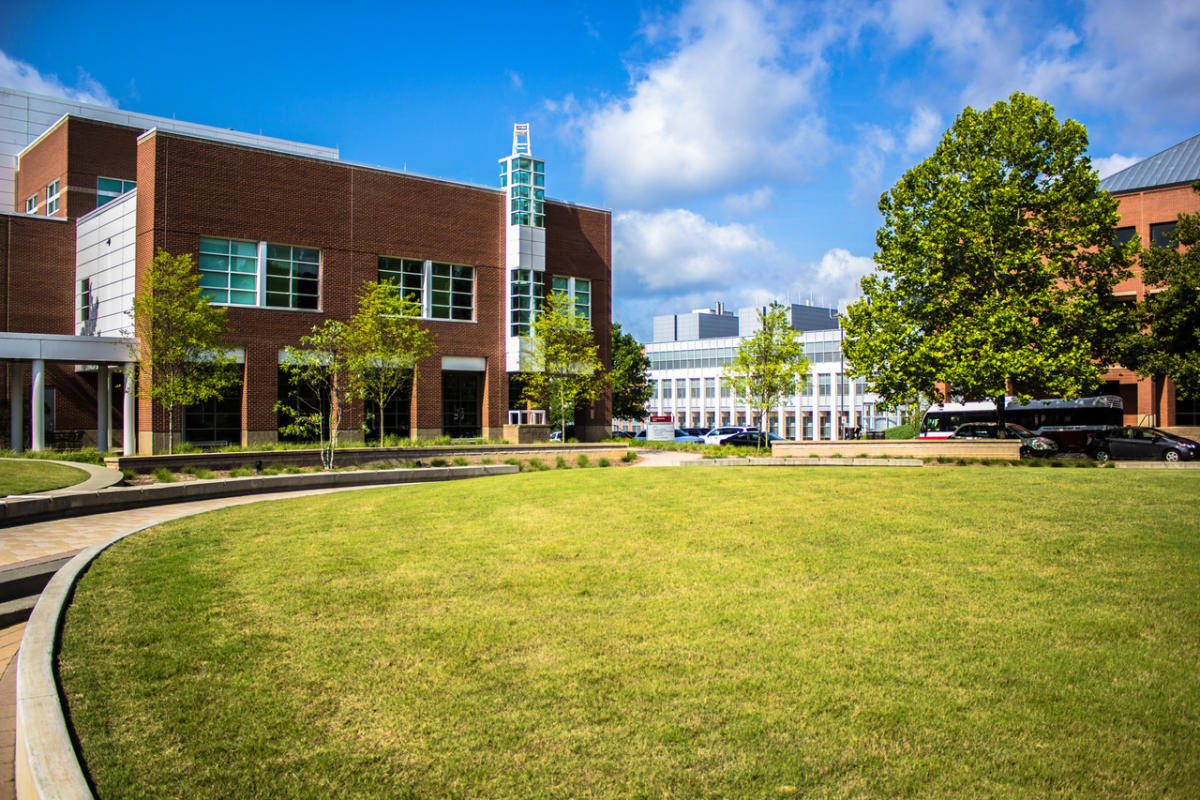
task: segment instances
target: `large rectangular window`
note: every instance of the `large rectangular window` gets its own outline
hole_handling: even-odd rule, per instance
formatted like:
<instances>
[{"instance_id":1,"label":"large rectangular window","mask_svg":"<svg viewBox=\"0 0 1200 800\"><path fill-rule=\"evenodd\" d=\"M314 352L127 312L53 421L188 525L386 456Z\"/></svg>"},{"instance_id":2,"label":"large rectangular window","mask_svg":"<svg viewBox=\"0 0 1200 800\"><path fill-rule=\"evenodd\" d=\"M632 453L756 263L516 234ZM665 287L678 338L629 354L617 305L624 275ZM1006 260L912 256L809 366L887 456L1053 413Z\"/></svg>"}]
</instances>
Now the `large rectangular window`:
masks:
<instances>
[{"instance_id":1,"label":"large rectangular window","mask_svg":"<svg viewBox=\"0 0 1200 800\"><path fill-rule=\"evenodd\" d=\"M97 180L97 207L101 206L130 190L134 189L137 184L133 181L129 181L118 179L99 177Z\"/></svg>"},{"instance_id":2,"label":"large rectangular window","mask_svg":"<svg viewBox=\"0 0 1200 800\"><path fill-rule=\"evenodd\" d=\"M1157 248L1171 248L1175 247L1175 243L1170 239L1177 225L1177 221L1150 224L1150 232L1151 246Z\"/></svg>"},{"instance_id":3,"label":"large rectangular window","mask_svg":"<svg viewBox=\"0 0 1200 800\"><path fill-rule=\"evenodd\" d=\"M530 334L535 311L543 303L545 290L544 273L538 270L518 269L512 271L510 291L511 312L510 329L512 336L526 336Z\"/></svg>"},{"instance_id":4,"label":"large rectangular window","mask_svg":"<svg viewBox=\"0 0 1200 800\"><path fill-rule=\"evenodd\" d=\"M424 286L425 262L420 260L400 258L385 257L381 256L378 261L378 283L389 283L400 288L403 295L406 299L421 304L424 315Z\"/></svg>"},{"instance_id":5,"label":"large rectangular window","mask_svg":"<svg viewBox=\"0 0 1200 800\"><path fill-rule=\"evenodd\" d=\"M473 267L440 263L431 263L431 286L429 310L429 316L433 319L469 321L473 320L473 285L474 271Z\"/></svg>"},{"instance_id":6,"label":"large rectangular window","mask_svg":"<svg viewBox=\"0 0 1200 800\"><path fill-rule=\"evenodd\" d=\"M316 249L285 245L268 244L266 250L266 294L265 307L317 310L319 297L320 251Z\"/></svg>"},{"instance_id":7,"label":"large rectangular window","mask_svg":"<svg viewBox=\"0 0 1200 800\"><path fill-rule=\"evenodd\" d=\"M555 293L565 294L570 298L575 315L582 317L590 322L591 318L590 309L590 281L586 279L570 277L555 276L552 280L552 286Z\"/></svg>"},{"instance_id":8,"label":"large rectangular window","mask_svg":"<svg viewBox=\"0 0 1200 800\"><path fill-rule=\"evenodd\" d=\"M59 179L56 179L46 186L46 215L56 214L59 209L60 201L60 191L61 183Z\"/></svg>"},{"instance_id":9,"label":"large rectangular window","mask_svg":"<svg viewBox=\"0 0 1200 800\"><path fill-rule=\"evenodd\" d=\"M253 242L205 237L200 237L199 256L200 285L203 294L215 303L252 306L258 304L258 274L257 245Z\"/></svg>"},{"instance_id":10,"label":"large rectangular window","mask_svg":"<svg viewBox=\"0 0 1200 800\"><path fill-rule=\"evenodd\" d=\"M25 213L30 214L34 214L37 212L38 202L38 194L36 193L27 197L25 203Z\"/></svg>"}]
</instances>

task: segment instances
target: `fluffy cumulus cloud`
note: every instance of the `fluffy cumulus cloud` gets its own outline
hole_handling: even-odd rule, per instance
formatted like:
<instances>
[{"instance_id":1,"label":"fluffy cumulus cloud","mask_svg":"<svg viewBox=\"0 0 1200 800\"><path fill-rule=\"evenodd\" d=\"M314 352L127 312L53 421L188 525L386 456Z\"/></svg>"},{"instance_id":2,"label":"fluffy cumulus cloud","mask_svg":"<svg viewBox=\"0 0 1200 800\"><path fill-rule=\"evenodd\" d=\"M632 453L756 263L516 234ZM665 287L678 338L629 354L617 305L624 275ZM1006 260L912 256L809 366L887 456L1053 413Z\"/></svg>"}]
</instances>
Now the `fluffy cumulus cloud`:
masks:
<instances>
[{"instance_id":1,"label":"fluffy cumulus cloud","mask_svg":"<svg viewBox=\"0 0 1200 800\"><path fill-rule=\"evenodd\" d=\"M1123 155L1118 152L1106 157L1093 158L1092 161L1093 166L1102 178L1112 175L1142 160L1140 157Z\"/></svg>"},{"instance_id":2,"label":"fluffy cumulus cloud","mask_svg":"<svg viewBox=\"0 0 1200 800\"><path fill-rule=\"evenodd\" d=\"M672 209L656 212L622 212L615 215L613 229L614 281L627 284L629 289L650 294L682 295L689 292L719 290L745 282L748 276L760 276L765 264L776 257L775 247L751 226L736 223L718 224L686 209Z\"/></svg>"},{"instance_id":3,"label":"fluffy cumulus cloud","mask_svg":"<svg viewBox=\"0 0 1200 800\"><path fill-rule=\"evenodd\" d=\"M674 46L670 54L636 71L628 95L586 111L574 119L581 133L586 175L603 186L610 200L619 205L645 208L717 192L735 191L765 177L797 181L824 159L829 146L813 87L823 69L818 32L798 41L783 34L790 30L787 10L742 0L695 0L684 7L678 17L647 31L648 35L665 36Z\"/></svg>"},{"instance_id":4,"label":"fluffy cumulus cloud","mask_svg":"<svg viewBox=\"0 0 1200 800\"><path fill-rule=\"evenodd\" d=\"M32 66L24 62L12 58L0 50L0 86L38 94L52 96L74 101L115 107L117 103L108 93L102 85L81 69L75 86L70 86L62 82L56 75L48 74L44 75Z\"/></svg>"},{"instance_id":5,"label":"fluffy cumulus cloud","mask_svg":"<svg viewBox=\"0 0 1200 800\"><path fill-rule=\"evenodd\" d=\"M927 106L922 105L915 109L904 139L904 150L907 155L923 154L931 150L939 139L943 131L942 117L935 111Z\"/></svg>"},{"instance_id":6,"label":"fluffy cumulus cloud","mask_svg":"<svg viewBox=\"0 0 1200 800\"><path fill-rule=\"evenodd\" d=\"M857 256L842 248L835 248L826 252L820 261L810 268L809 291L829 304L844 310L845 305L861 296L860 279L875 269L871 257ZM796 290L801 291L806 287L797 284Z\"/></svg>"},{"instance_id":7,"label":"fluffy cumulus cloud","mask_svg":"<svg viewBox=\"0 0 1200 800\"><path fill-rule=\"evenodd\" d=\"M726 195L723 202L725 209L729 214L736 216L746 216L764 210L770 206L774 195L774 189L769 186L763 186L747 193Z\"/></svg>"}]
</instances>

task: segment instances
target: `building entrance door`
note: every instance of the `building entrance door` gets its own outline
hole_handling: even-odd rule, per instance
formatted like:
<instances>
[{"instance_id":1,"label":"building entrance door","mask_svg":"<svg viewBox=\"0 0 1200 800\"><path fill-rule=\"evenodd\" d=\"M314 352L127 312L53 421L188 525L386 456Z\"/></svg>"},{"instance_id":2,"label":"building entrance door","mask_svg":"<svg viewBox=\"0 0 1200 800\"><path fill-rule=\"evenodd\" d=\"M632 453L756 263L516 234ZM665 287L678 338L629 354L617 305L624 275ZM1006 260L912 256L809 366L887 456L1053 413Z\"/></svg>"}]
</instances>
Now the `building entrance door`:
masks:
<instances>
[{"instance_id":1,"label":"building entrance door","mask_svg":"<svg viewBox=\"0 0 1200 800\"><path fill-rule=\"evenodd\" d=\"M482 435L482 416L483 372L442 371L443 418L442 429L443 435L458 438L478 437Z\"/></svg>"}]
</instances>

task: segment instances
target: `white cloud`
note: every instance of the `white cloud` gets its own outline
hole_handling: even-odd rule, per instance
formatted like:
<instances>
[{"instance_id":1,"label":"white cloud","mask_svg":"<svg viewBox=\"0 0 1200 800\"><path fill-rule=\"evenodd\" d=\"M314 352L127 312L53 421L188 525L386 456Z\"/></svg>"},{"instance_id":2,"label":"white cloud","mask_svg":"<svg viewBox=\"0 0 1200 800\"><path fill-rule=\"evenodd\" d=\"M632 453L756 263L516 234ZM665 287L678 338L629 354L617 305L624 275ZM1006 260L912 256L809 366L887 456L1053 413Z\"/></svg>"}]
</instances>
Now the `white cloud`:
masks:
<instances>
[{"instance_id":1,"label":"white cloud","mask_svg":"<svg viewBox=\"0 0 1200 800\"><path fill-rule=\"evenodd\" d=\"M586 175L603 185L614 204L642 207L741 187L763 178L799 180L824 159L829 146L812 89L824 66L818 54L830 32L822 27L805 38L791 38L787 10L743 0L694 0L663 28L677 45L672 53L637 72L629 96L606 103L575 119L581 130Z\"/></svg>"},{"instance_id":2,"label":"white cloud","mask_svg":"<svg viewBox=\"0 0 1200 800\"><path fill-rule=\"evenodd\" d=\"M775 247L751 226L735 223L723 225L712 222L689 210L673 209L653 213L635 212L620 212L614 217L613 236L614 282L629 282L642 292L676 295L697 290L722 290L745 281L748 276L761 272L764 260L776 258Z\"/></svg>"},{"instance_id":3,"label":"white cloud","mask_svg":"<svg viewBox=\"0 0 1200 800\"><path fill-rule=\"evenodd\" d=\"M822 297L839 308L844 308L845 304L861 296L860 279L875 269L873 258L853 255L843 248L835 248L826 252L818 263L810 269L811 281L807 287L798 284L796 288L800 290L806 288L815 295Z\"/></svg>"},{"instance_id":4,"label":"white cloud","mask_svg":"<svg viewBox=\"0 0 1200 800\"><path fill-rule=\"evenodd\" d=\"M850 196L854 202L864 204L873 204L878 198L883 189L882 180L886 157L896 150L895 138L885 130L877 126L865 126L857 146L856 154L850 168L851 184Z\"/></svg>"},{"instance_id":5,"label":"white cloud","mask_svg":"<svg viewBox=\"0 0 1200 800\"><path fill-rule=\"evenodd\" d=\"M1092 159L1092 164L1102 178L1112 175L1142 160L1139 156L1128 156L1115 153L1110 156Z\"/></svg>"},{"instance_id":6,"label":"white cloud","mask_svg":"<svg viewBox=\"0 0 1200 800\"><path fill-rule=\"evenodd\" d=\"M523 80L518 72L511 70L507 70L506 73L512 87L517 90L521 90L523 87Z\"/></svg>"},{"instance_id":7,"label":"white cloud","mask_svg":"<svg viewBox=\"0 0 1200 800\"><path fill-rule=\"evenodd\" d=\"M927 106L919 106L914 111L908 130L905 135L904 151L910 155L929 151L940 138L943 128L941 116L935 111Z\"/></svg>"},{"instance_id":8,"label":"white cloud","mask_svg":"<svg viewBox=\"0 0 1200 800\"><path fill-rule=\"evenodd\" d=\"M0 86L33 93L52 96L74 101L107 106L116 107L117 103L100 84L80 68L77 85L73 87L66 85L54 74L44 75L31 65L12 58L0 50Z\"/></svg>"},{"instance_id":9,"label":"white cloud","mask_svg":"<svg viewBox=\"0 0 1200 800\"><path fill-rule=\"evenodd\" d=\"M774 195L773 189L769 186L763 186L748 193L727 195L723 201L726 211L732 215L745 216L755 212L764 210L770 205Z\"/></svg>"}]
</instances>

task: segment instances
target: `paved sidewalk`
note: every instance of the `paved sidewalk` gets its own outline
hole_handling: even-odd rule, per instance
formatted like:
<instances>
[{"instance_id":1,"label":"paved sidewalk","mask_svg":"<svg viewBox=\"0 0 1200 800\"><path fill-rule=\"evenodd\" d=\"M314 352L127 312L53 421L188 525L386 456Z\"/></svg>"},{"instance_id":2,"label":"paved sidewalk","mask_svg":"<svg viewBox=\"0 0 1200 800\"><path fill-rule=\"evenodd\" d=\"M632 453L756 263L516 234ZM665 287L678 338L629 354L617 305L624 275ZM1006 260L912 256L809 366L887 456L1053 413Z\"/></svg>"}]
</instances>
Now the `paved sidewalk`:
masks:
<instances>
[{"instance_id":1,"label":"paved sidewalk","mask_svg":"<svg viewBox=\"0 0 1200 800\"><path fill-rule=\"evenodd\" d=\"M639 460L634 466L641 467L679 466L688 461L699 461L702 457L702 453L694 451L680 451L638 450Z\"/></svg>"}]
</instances>

